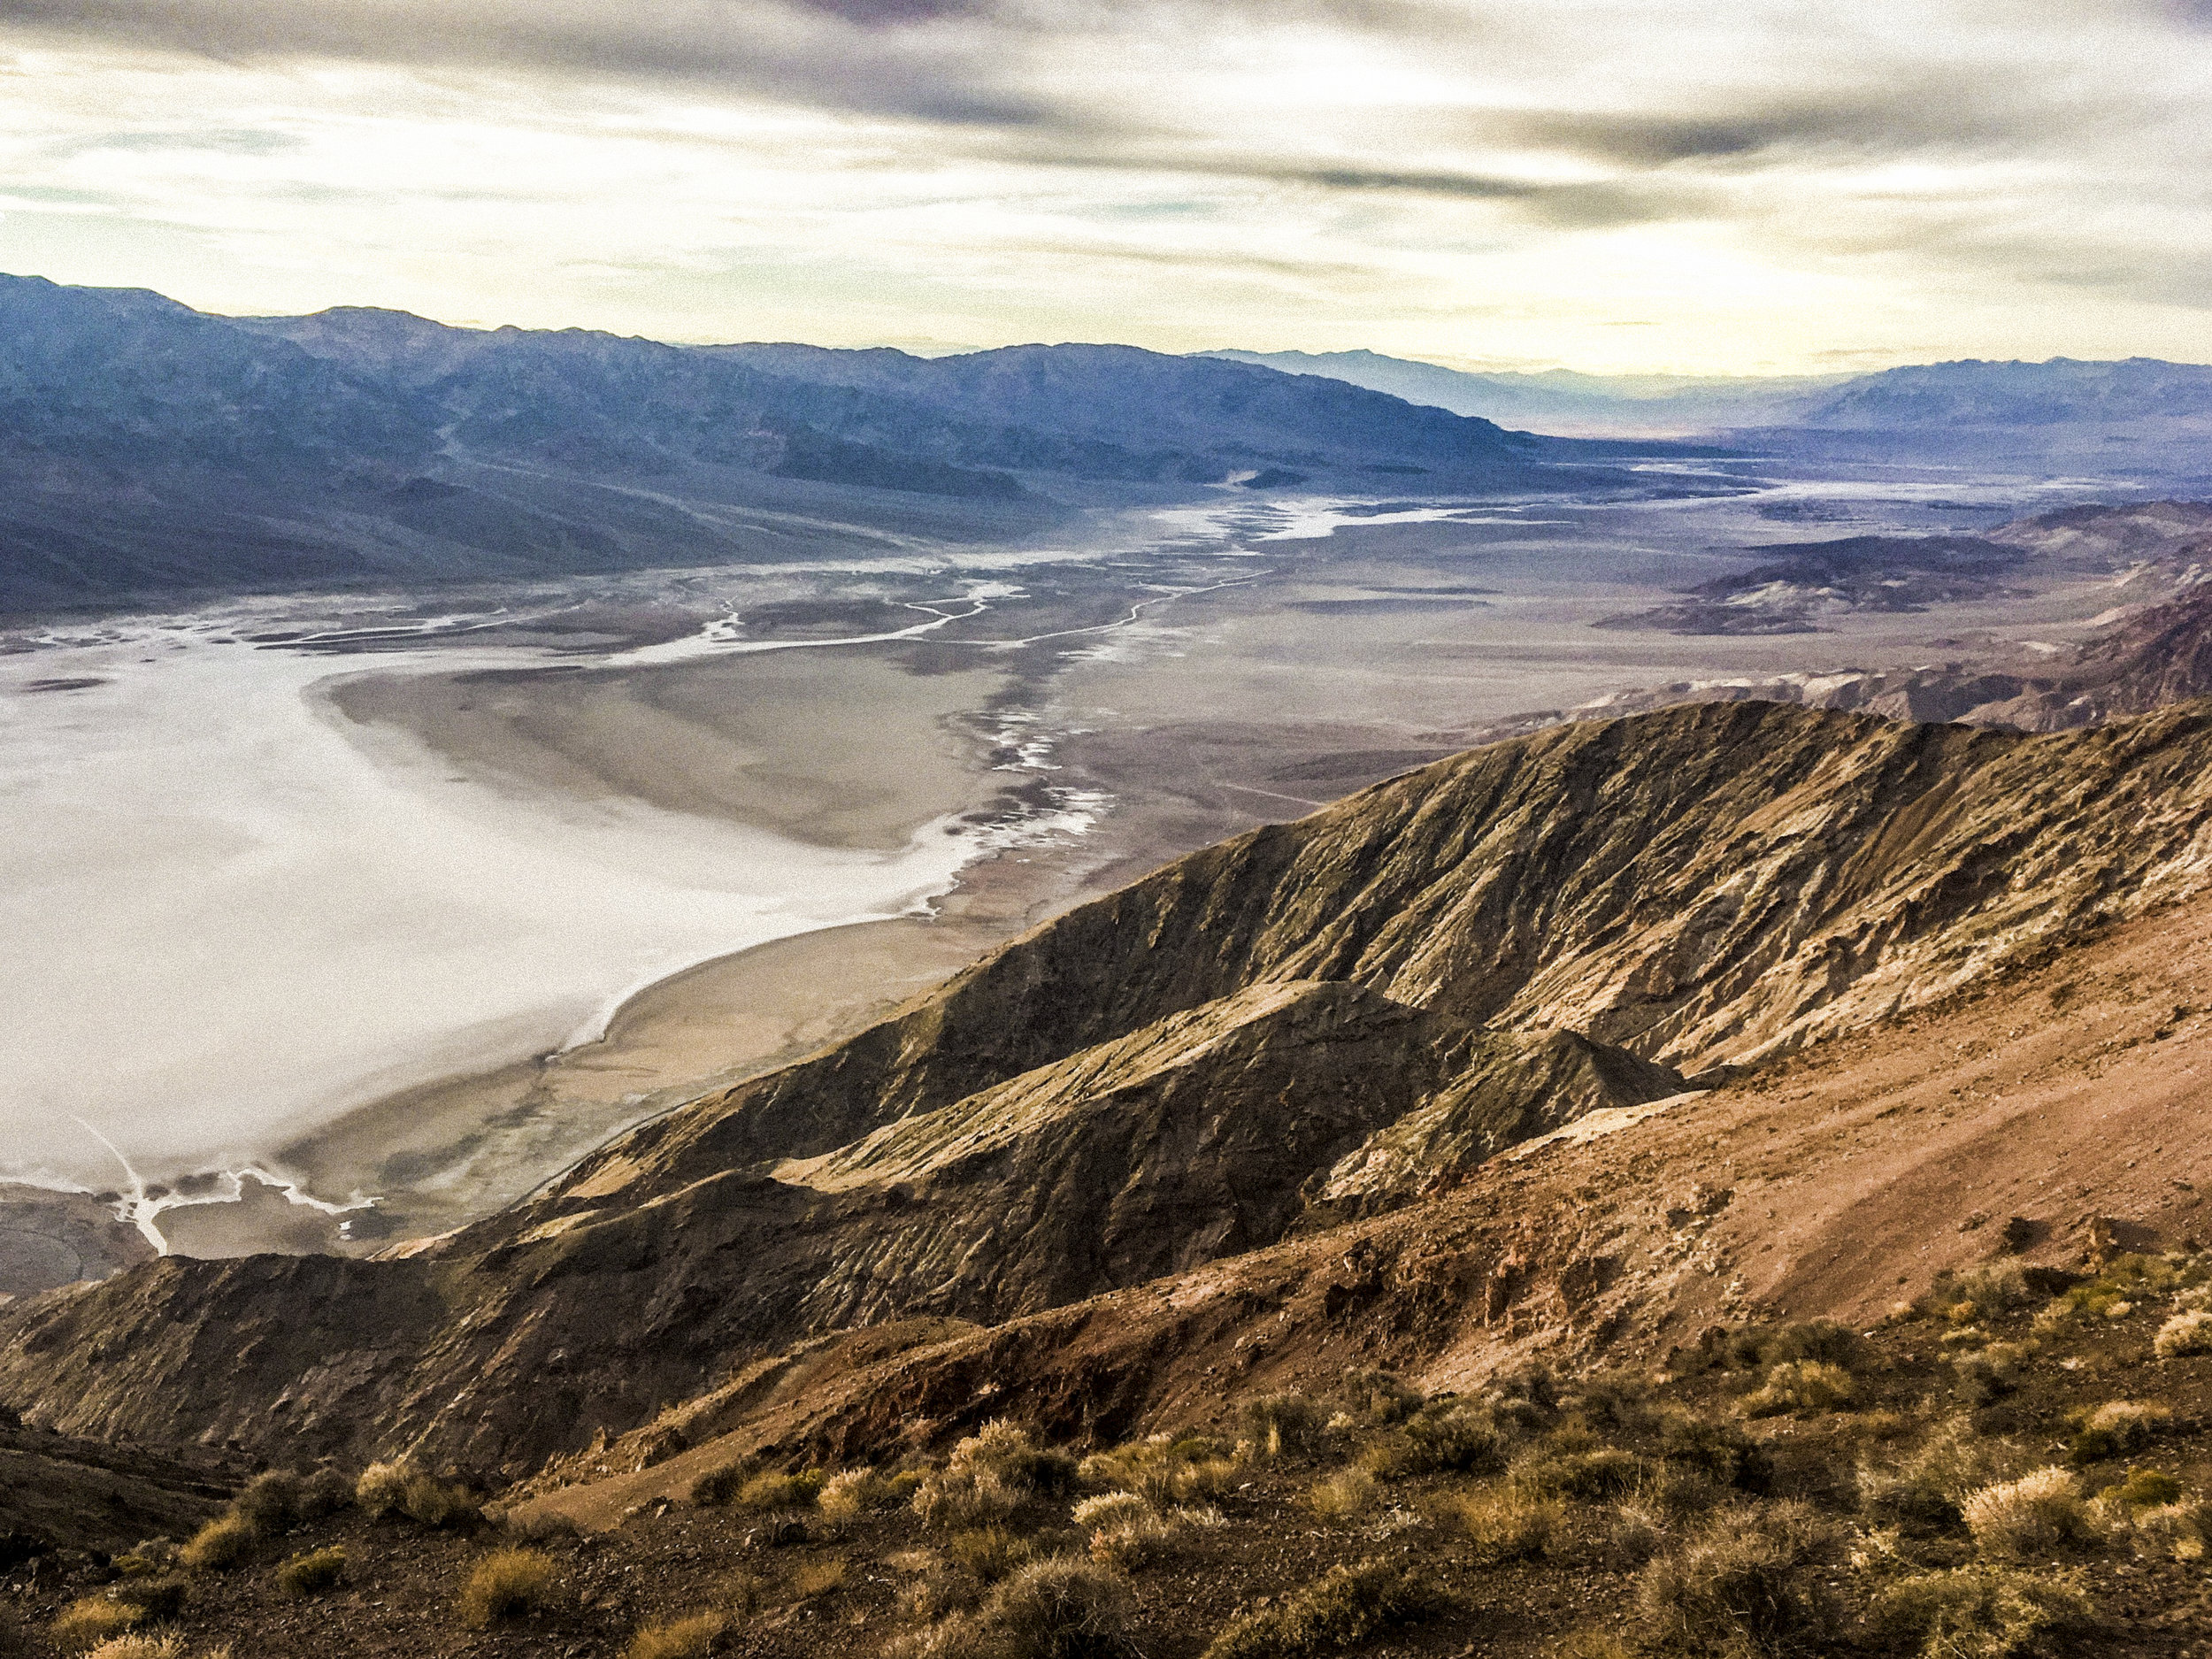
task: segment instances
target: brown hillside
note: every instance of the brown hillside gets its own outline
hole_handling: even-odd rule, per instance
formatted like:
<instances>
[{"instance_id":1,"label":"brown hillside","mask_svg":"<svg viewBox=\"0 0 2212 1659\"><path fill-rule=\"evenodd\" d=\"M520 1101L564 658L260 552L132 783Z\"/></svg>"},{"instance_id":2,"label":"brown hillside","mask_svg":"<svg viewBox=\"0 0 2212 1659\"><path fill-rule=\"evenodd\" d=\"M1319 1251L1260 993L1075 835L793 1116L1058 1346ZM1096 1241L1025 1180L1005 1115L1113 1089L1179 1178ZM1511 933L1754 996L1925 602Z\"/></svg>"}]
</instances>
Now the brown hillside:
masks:
<instances>
[{"instance_id":1,"label":"brown hillside","mask_svg":"<svg viewBox=\"0 0 2212 1659\"><path fill-rule=\"evenodd\" d=\"M2212 711L2195 704L2093 731L2038 739L1760 704L1733 703L1564 727L1471 752L1202 852L1044 926L853 1041L634 1131L518 1210L389 1261L167 1262L0 1310L0 1397L62 1427L352 1455L414 1445L512 1473L640 1424L795 1343L852 1323L915 1315L1010 1324L942 1362L969 1391L1024 1372L1025 1344L1079 1356L1104 1306L1113 1345L1161 1293L1129 1287L1179 1269L1178 1303L1339 1244L1267 1246L1455 1179L1497 1148L1593 1110L1651 1102L1690 1073L1762 1060L1924 1007L2205 887L2212 846ZM1522 1216L1496 1260L1486 1244L1528 1173L1497 1174L1463 1236L1440 1223L1410 1256L1387 1243L1405 1217L1367 1224L1391 1265L1346 1267L1325 1286L1298 1268L1318 1325L1271 1291L1208 1322L1264 1317L1301 1342L1375 1298L1410 1331L1456 1331L1460 1297L1495 1305L1484 1340L1520 1298L1510 1258L1558 1263L1586 1302L1622 1283L1585 1204ZM1609 1145L1589 1179L1647 1202L1660 1165L1631 1171ZM1147 1410L1155 1387L1141 1366L1085 1410ZM939 1411L927 1387L884 1394L870 1412ZM1206 1329L1162 1332L1160 1353L1207 1350ZM1063 1411L1097 1399L1095 1378L1056 1405ZM1710 1098L1656 1121L1701 1122Z\"/></svg>"}]
</instances>

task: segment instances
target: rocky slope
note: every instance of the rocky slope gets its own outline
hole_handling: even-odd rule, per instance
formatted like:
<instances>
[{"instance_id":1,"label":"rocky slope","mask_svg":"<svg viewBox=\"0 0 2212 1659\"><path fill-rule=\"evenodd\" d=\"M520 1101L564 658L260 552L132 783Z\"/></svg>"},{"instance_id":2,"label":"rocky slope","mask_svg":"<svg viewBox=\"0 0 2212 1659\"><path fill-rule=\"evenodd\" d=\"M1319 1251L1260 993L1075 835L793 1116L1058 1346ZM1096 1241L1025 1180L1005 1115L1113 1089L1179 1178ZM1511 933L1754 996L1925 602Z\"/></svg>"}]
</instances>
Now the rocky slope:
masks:
<instances>
[{"instance_id":1,"label":"rocky slope","mask_svg":"<svg viewBox=\"0 0 2212 1659\"><path fill-rule=\"evenodd\" d=\"M1297 823L1255 830L1044 925L856 1040L634 1131L511 1212L382 1260L168 1261L0 1310L0 1399L73 1432L236 1440L294 1454L363 1454L414 1444L515 1475L604 1431L621 1432L816 1333L908 1315L996 1324L1233 1256L1449 1185L1497 1149L1593 1111L1637 1104L1935 1002L2204 887L2212 877L2212 709L2194 704L2089 732L2038 738L1742 703L1561 727L1470 753L1383 784ZM968 1376L981 1387L1004 1359L993 1335Z\"/></svg>"}]
</instances>

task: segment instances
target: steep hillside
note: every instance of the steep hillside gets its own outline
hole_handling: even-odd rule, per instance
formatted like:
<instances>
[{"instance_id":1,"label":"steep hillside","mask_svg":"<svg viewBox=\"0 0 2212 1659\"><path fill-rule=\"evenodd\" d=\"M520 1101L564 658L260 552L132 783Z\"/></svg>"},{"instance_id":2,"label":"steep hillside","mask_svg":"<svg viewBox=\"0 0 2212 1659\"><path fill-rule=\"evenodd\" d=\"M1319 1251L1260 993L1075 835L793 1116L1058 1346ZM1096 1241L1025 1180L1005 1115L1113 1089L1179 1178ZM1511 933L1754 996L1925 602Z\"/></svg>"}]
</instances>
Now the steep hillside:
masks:
<instances>
[{"instance_id":1,"label":"steep hillside","mask_svg":"<svg viewBox=\"0 0 2212 1659\"><path fill-rule=\"evenodd\" d=\"M1503 1147L1581 1118L1725 1080L1734 1067L1897 1017L2204 887L2212 865L2212 711L2197 704L2088 732L2038 739L1757 704L1711 704L1557 729L1479 750L1384 784L1297 823L1256 830L1054 920L854 1041L634 1131L513 1211L384 1261L166 1262L0 1310L0 1398L74 1432L223 1439L349 1455L418 1443L515 1474L604 1430L618 1432L815 1333L910 1315L998 1323L1254 1249L1447 1186Z\"/></svg>"}]
</instances>

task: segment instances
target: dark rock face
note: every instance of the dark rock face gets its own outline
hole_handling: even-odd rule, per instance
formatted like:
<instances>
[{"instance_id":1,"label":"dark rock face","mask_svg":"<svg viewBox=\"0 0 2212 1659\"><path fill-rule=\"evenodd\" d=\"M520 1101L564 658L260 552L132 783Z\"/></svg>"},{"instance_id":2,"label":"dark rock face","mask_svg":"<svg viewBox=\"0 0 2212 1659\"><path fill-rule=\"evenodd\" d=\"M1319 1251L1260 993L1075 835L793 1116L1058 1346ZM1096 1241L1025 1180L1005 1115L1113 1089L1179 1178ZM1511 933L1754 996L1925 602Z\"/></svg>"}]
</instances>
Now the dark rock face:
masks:
<instances>
[{"instance_id":1,"label":"dark rock face","mask_svg":"<svg viewBox=\"0 0 2212 1659\"><path fill-rule=\"evenodd\" d=\"M513 1470L637 1424L814 1333L916 1316L996 1322L1196 1265L1409 1198L1502 1148L1589 1111L1677 1092L1686 1073L1750 1060L1927 1002L2212 879L2212 708L2197 703L2088 732L2039 738L1755 703L1712 703L1551 730L1463 755L1202 852L1044 925L849 1042L632 1132L511 1212L379 1261L167 1262L0 1309L0 1401L68 1428L364 1453L413 1445Z\"/></svg>"}]
</instances>

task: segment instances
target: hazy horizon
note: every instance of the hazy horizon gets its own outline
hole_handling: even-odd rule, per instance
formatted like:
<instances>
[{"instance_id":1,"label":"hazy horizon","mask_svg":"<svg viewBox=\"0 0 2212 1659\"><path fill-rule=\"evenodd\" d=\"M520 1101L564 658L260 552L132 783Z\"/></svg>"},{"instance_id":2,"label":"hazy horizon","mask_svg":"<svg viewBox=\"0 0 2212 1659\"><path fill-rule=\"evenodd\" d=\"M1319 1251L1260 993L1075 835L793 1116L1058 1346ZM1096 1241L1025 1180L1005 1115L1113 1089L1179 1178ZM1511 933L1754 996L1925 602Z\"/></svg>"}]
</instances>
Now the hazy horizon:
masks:
<instances>
[{"instance_id":1,"label":"hazy horizon","mask_svg":"<svg viewBox=\"0 0 2212 1659\"><path fill-rule=\"evenodd\" d=\"M1164 351L1360 349L1467 369L1714 375L1841 373L1950 358L2204 358L2212 298L2212 9L2191 0L1769 4L1726 0L1694 16L1624 0L1583 0L1536 13L1493 0L723 0L650 14L588 0L524 7L512 0L184 0L153 12L117 0L12 0L1 8L0 265L74 283L150 288L218 313L300 314L342 303L388 306L460 325L576 326L679 341L781 339L947 351L1041 340L1112 339Z\"/></svg>"}]
</instances>

